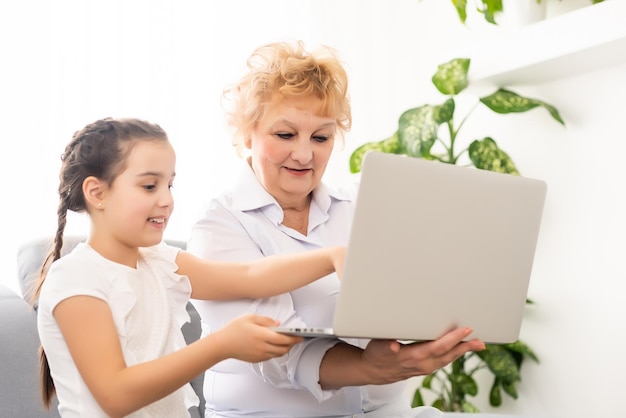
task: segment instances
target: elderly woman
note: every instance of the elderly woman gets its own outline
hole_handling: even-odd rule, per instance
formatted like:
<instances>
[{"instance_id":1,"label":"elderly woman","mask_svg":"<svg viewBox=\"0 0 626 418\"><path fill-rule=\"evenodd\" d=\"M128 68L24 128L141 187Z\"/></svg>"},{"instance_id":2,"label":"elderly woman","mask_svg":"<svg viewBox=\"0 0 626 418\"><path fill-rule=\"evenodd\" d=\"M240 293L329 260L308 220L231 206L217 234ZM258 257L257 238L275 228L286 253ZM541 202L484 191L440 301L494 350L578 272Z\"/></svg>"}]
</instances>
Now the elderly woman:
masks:
<instances>
[{"instance_id":1,"label":"elderly woman","mask_svg":"<svg viewBox=\"0 0 626 418\"><path fill-rule=\"evenodd\" d=\"M332 49L324 48L309 53L299 42L270 44L256 49L248 60L249 72L225 94L233 106L228 110L229 122L235 130L234 146L247 153L239 181L233 189L212 200L200 220L194 225L188 247L191 252L209 259L247 261L271 255L347 244L354 207L353 193L346 190L334 190L321 182L336 139L351 128L351 116L346 72ZM284 356L257 364L227 359L205 373L204 392L206 400L205 417L436 417L441 414L433 408L411 408L404 390L406 378L428 374L467 352L484 349L484 344L478 340L463 341L472 331L460 327L434 341L407 345L387 340L344 340L328 338L313 338L295 346ZM225 302L194 301L203 322L203 333L208 334L243 313L253 312L280 320L284 326L331 326L336 299L341 283L334 274L288 294L260 300L248 299Z\"/></svg>"}]
</instances>

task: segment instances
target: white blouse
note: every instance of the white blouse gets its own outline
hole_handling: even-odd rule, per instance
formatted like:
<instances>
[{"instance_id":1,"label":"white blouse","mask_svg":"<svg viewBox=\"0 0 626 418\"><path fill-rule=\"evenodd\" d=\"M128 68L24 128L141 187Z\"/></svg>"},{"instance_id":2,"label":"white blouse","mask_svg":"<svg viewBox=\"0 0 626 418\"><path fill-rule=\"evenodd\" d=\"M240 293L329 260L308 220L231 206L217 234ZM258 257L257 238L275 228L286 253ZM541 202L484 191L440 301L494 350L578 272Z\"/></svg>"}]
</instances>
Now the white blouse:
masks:
<instances>
[{"instance_id":1,"label":"white blouse","mask_svg":"<svg viewBox=\"0 0 626 418\"><path fill-rule=\"evenodd\" d=\"M376 416L381 417L418 416L409 407L409 402L403 393L405 382L386 385L347 387L334 391L323 391L319 384L319 366L327 350L336 344L338 339L307 339L291 349L285 356L257 364L252 364L234 360L223 361L205 373L204 394L206 401L206 417L329 417ZM314 193L310 209L308 231L306 236L282 225L283 211L276 201L260 184L246 163L242 175L233 190L210 201L200 220L194 225L187 249L203 258L233 261L251 260L274 254L297 252L318 248L347 244L352 220L356 187L334 191L322 184ZM260 300L246 299L234 301L192 301L201 316L204 335L220 328L237 316L250 312L275 318L286 326L300 326L331 327L339 283L334 273L307 286L284 295ZM352 344L364 347L368 340L349 340ZM429 408L431 416L440 415Z\"/></svg>"},{"instance_id":2,"label":"white blouse","mask_svg":"<svg viewBox=\"0 0 626 418\"><path fill-rule=\"evenodd\" d=\"M179 249L162 243L153 247L140 249L140 256L136 269L110 261L102 256L85 243L81 243L70 253L53 263L44 282L39 299L38 316L38 329L42 345L46 353L59 400L59 411L62 417L106 417L87 387L76 367L53 314L54 308L64 299L79 295L86 295L102 299L110 306L117 331L119 335L125 361L128 366L152 360L182 348L186 345L181 329L182 325L189 321L186 305L192 292L188 278L175 273L178 268L175 262ZM198 405L199 399L188 383L172 394L128 416L131 417L189 417L188 407Z\"/></svg>"}]
</instances>

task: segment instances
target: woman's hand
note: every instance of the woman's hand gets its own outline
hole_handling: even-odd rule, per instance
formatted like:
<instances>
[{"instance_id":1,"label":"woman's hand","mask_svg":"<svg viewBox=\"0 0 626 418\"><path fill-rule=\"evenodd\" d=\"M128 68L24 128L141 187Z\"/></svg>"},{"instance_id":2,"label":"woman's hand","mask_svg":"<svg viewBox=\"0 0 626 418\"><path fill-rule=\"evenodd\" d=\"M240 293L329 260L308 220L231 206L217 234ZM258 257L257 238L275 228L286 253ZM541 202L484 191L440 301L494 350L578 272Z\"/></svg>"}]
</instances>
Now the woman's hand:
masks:
<instances>
[{"instance_id":1,"label":"woman's hand","mask_svg":"<svg viewBox=\"0 0 626 418\"><path fill-rule=\"evenodd\" d=\"M437 340L407 344L402 344L394 340L371 340L365 350L346 344L341 343L328 350L320 367L320 383L324 389L336 389L346 386L359 386L369 384L385 384L405 380L411 377L427 375L447 365L467 352L484 350L485 346L481 340L462 341L473 332L468 328L458 328L445 334Z\"/></svg>"},{"instance_id":2,"label":"woman's hand","mask_svg":"<svg viewBox=\"0 0 626 418\"><path fill-rule=\"evenodd\" d=\"M416 376L427 375L447 365L467 352L472 351L480 351L485 348L484 343L478 340L461 341L471 334L472 330L468 328L458 328L433 341L402 344L394 340L372 340L363 352L363 361L371 368L372 378L377 384L390 383Z\"/></svg>"}]
</instances>

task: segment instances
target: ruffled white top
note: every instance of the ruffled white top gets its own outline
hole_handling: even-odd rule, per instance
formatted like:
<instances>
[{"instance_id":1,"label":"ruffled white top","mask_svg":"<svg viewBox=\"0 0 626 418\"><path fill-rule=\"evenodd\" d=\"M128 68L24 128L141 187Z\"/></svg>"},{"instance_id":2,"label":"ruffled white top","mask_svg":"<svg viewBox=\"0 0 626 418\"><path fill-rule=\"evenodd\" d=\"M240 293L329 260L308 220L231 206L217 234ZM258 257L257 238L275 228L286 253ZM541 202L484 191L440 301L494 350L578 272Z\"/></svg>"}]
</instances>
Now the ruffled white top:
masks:
<instances>
[{"instance_id":1,"label":"ruffled white top","mask_svg":"<svg viewBox=\"0 0 626 418\"><path fill-rule=\"evenodd\" d=\"M110 306L126 363L130 366L152 360L182 348L186 345L181 329L182 325L189 321L186 305L192 292L188 278L174 273L178 268L175 262L179 249L162 243L153 247L141 248L137 267L133 268L113 262L103 257L88 245L82 242L69 254L54 262L43 285L39 300L38 317L38 329L42 345L47 355L59 402L59 411L62 417L102 417L106 416L90 392L76 367L53 314L55 307L63 300L73 296L86 295L102 299ZM131 417L189 417L188 408L200 403L189 383L174 393L128 416Z\"/></svg>"}]
</instances>

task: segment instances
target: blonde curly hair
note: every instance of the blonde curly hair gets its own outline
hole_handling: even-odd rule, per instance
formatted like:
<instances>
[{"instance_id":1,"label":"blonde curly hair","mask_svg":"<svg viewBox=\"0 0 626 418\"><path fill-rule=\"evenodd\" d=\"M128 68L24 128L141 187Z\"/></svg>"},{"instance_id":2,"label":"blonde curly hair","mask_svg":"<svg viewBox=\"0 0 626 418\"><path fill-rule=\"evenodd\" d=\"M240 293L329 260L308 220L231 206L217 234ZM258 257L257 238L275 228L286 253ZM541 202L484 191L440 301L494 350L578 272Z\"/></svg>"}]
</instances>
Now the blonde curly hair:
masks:
<instances>
[{"instance_id":1,"label":"blonde curly hair","mask_svg":"<svg viewBox=\"0 0 626 418\"><path fill-rule=\"evenodd\" d=\"M250 136L258 121L262 119L268 110L270 99L276 94L289 97L306 96L314 96L322 100L320 116L333 118L337 121L338 133L341 138L350 130L352 121L350 101L348 94L348 81L347 74L334 49L324 45L312 53L305 50L302 40L293 44L284 42L267 44L256 49L247 60L248 73L240 79L238 83L224 91L227 124L234 129L233 144L241 156L246 141Z\"/></svg>"}]
</instances>

